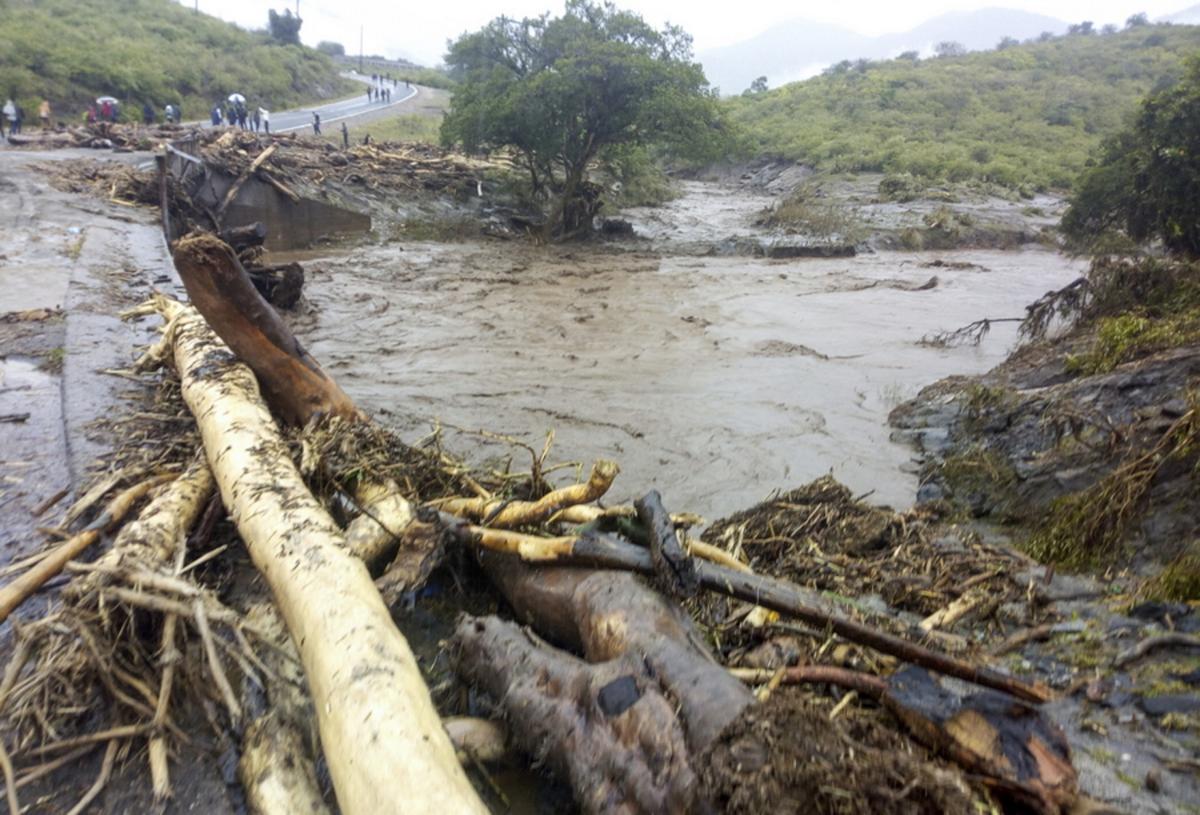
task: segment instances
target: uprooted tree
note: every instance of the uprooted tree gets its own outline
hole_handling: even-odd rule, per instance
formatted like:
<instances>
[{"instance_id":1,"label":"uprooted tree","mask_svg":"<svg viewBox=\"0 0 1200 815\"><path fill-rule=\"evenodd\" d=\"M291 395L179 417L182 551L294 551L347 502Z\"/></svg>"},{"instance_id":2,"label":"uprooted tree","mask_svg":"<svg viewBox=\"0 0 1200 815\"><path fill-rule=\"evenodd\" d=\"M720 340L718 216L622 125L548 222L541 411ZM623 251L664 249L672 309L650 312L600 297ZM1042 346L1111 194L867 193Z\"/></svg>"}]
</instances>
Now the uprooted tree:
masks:
<instances>
[{"instance_id":1,"label":"uprooted tree","mask_svg":"<svg viewBox=\"0 0 1200 815\"><path fill-rule=\"evenodd\" d=\"M631 146L669 147L676 156L702 156L716 152L729 135L700 65L692 61L690 36L675 26L656 31L637 15L616 9L611 3L569 0L562 17L498 18L479 31L465 35L452 44L445 61L460 82L442 128L443 141L461 143L469 150L507 148L517 150L534 198L545 208L549 236L570 238L588 230L598 209L598 191L589 181L589 171L610 151Z\"/></svg>"}]
</instances>

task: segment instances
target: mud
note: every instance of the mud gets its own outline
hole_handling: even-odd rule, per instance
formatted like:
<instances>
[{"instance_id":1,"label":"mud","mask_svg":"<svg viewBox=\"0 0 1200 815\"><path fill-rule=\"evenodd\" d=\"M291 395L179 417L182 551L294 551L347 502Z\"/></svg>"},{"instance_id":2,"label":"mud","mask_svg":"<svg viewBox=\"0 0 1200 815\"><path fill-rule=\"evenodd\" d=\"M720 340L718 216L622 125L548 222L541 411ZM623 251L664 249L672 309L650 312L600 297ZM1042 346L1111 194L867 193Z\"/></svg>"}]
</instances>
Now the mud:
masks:
<instances>
[{"instance_id":1,"label":"mud","mask_svg":"<svg viewBox=\"0 0 1200 815\"><path fill-rule=\"evenodd\" d=\"M876 254L850 259L758 260L543 248L495 242L458 244L394 243L304 255L310 311L296 326L299 335L356 402L409 435L424 433L434 418L453 427L515 435L540 448L545 432L556 432L555 448L586 463L597 457L615 457L623 468L612 498L625 501L653 487L661 491L669 508L692 509L713 518L757 502L771 491L832 473L858 493L873 492L872 501L908 506L917 487L907 447L889 441L886 414L929 382L952 373L983 372L1002 360L1015 339L1011 326L1001 324L980 346L939 349L918 345L921 336L988 316L1020 315L1026 302L1076 276L1080 265L1049 251ZM922 263L943 258L934 288L910 292L931 280ZM481 449L480 439L473 437L455 449Z\"/></svg>"}]
</instances>

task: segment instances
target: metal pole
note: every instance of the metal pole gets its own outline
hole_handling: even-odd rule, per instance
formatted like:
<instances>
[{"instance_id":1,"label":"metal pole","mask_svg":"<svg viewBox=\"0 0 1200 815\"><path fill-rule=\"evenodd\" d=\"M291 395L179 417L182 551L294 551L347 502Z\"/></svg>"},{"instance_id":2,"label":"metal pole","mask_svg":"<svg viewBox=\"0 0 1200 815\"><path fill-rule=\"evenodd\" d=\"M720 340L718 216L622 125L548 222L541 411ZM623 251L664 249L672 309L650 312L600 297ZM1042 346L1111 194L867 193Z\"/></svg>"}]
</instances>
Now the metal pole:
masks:
<instances>
[{"instance_id":1,"label":"metal pole","mask_svg":"<svg viewBox=\"0 0 1200 815\"><path fill-rule=\"evenodd\" d=\"M364 26L360 25L360 47L359 70L360 75L363 71L363 34Z\"/></svg>"}]
</instances>

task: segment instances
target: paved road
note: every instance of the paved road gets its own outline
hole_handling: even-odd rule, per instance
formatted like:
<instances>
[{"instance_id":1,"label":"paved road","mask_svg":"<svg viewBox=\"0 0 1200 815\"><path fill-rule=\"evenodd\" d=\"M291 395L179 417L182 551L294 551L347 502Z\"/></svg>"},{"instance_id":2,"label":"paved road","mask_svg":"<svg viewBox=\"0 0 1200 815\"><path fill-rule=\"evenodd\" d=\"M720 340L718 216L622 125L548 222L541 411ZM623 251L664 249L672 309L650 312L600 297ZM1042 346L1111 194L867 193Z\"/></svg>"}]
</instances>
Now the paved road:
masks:
<instances>
[{"instance_id":1,"label":"paved road","mask_svg":"<svg viewBox=\"0 0 1200 815\"><path fill-rule=\"evenodd\" d=\"M342 76L363 83L363 92L357 96L329 103L283 111L271 111L271 131L281 133L307 129L311 131L313 112L320 113L322 128L326 129L328 125L366 113L395 107L416 97L418 93L417 87L406 88L401 84L392 88L393 99L388 103L368 101L366 89L372 84L370 78L351 73ZM256 108L255 100L248 100L247 107L251 112Z\"/></svg>"}]
</instances>

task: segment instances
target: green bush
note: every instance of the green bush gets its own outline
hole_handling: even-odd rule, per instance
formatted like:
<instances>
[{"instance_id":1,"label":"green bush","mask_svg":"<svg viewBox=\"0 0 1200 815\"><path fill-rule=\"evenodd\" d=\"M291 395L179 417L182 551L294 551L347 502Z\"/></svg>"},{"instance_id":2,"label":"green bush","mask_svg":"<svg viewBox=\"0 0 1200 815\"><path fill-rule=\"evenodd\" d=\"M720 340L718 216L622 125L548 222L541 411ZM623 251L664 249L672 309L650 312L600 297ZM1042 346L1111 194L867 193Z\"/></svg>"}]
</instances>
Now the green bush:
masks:
<instances>
[{"instance_id":1,"label":"green bush","mask_svg":"<svg viewBox=\"0 0 1200 815\"><path fill-rule=\"evenodd\" d=\"M977 179L1013 187L1068 189L1103 139L1121 129L1145 94L1182 76L1184 57L1200 49L1200 26L1156 26L1151 38L1144 27L1102 37L1064 37L945 59L901 59L867 63L850 70L838 70L749 97L724 100L732 119L745 130L754 153L776 155L834 171L871 171L936 180Z\"/></svg>"}]
</instances>

